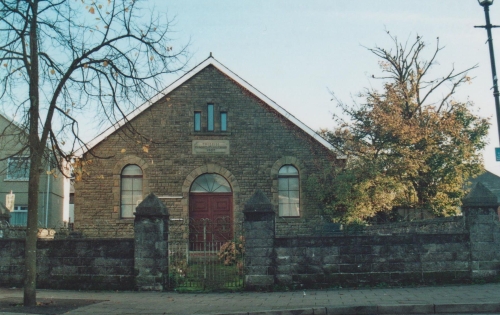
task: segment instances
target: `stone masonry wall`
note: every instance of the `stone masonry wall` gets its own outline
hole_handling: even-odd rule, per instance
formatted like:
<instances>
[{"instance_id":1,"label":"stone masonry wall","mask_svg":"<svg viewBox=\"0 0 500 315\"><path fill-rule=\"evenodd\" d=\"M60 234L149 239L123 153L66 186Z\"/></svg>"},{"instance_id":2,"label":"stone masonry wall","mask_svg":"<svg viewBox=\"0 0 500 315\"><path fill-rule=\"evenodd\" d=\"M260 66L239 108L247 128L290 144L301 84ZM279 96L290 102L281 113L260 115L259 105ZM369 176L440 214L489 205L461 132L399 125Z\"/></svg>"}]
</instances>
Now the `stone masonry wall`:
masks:
<instances>
[{"instance_id":1,"label":"stone masonry wall","mask_svg":"<svg viewBox=\"0 0 500 315\"><path fill-rule=\"evenodd\" d=\"M360 235L353 235L349 233L326 236L302 236L274 237L273 251L267 251L265 257L274 261L266 274L274 273L274 285L295 288L346 286L363 286L459 283L474 281L498 281L500 273L500 235L499 210L497 197L483 187L475 188L464 201L463 217L437 219L398 224L382 225L359 231ZM257 240L259 233L245 231L246 242ZM252 261L252 257L247 256L245 261ZM271 286L267 282L263 287Z\"/></svg>"},{"instance_id":2,"label":"stone masonry wall","mask_svg":"<svg viewBox=\"0 0 500 315\"><path fill-rule=\"evenodd\" d=\"M364 227L363 232L364 234L375 235L387 235L407 233L428 234L441 234L466 233L467 231L464 216L457 216L455 217L451 217L437 218L424 220L406 221L368 226Z\"/></svg>"},{"instance_id":3,"label":"stone masonry wall","mask_svg":"<svg viewBox=\"0 0 500 315\"><path fill-rule=\"evenodd\" d=\"M334 154L303 131L262 102L249 92L210 65L133 119L126 125L93 148L93 154L108 159L96 159L89 155L84 157L86 161L83 179L75 184L75 229L90 237L133 237L133 219L120 219L120 172L127 164L137 164L143 169L143 196L153 193L167 205L173 218L187 218L189 214L189 189L195 178L204 173L218 173L227 179L233 189L233 217L236 222L242 222L242 206L258 188L268 196L277 211L278 187L277 172L282 165L291 164L298 168L301 188L300 199L301 218L289 218L289 221L300 222L319 213L319 207L306 186L308 176L323 168L323 163L339 163ZM192 154L192 140L229 140L229 154ZM215 131L207 132L207 103L213 103L215 108ZM194 132L193 116L195 111L201 112L201 132ZM227 112L227 131L220 131L220 112ZM137 130L141 134L133 133L132 129Z\"/></svg>"},{"instance_id":4,"label":"stone masonry wall","mask_svg":"<svg viewBox=\"0 0 500 315\"><path fill-rule=\"evenodd\" d=\"M470 266L469 234L408 234L404 235L378 236L350 236L283 238L275 238L276 272L276 285L298 288L315 287L379 285L401 285L431 283L462 283L471 279Z\"/></svg>"},{"instance_id":5,"label":"stone masonry wall","mask_svg":"<svg viewBox=\"0 0 500 315\"><path fill-rule=\"evenodd\" d=\"M86 289L109 290L134 290L134 239L73 239L71 240L38 240L37 263L37 288L63 289ZM0 286L11 286L22 287L24 270L24 240L16 239L0 239Z\"/></svg>"},{"instance_id":6,"label":"stone masonry wall","mask_svg":"<svg viewBox=\"0 0 500 315\"><path fill-rule=\"evenodd\" d=\"M481 279L494 277L498 278L500 274L500 227L499 216L495 208L485 208L471 208L467 209L467 226L470 232L471 246L471 251L472 277L475 279Z\"/></svg>"}]
</instances>

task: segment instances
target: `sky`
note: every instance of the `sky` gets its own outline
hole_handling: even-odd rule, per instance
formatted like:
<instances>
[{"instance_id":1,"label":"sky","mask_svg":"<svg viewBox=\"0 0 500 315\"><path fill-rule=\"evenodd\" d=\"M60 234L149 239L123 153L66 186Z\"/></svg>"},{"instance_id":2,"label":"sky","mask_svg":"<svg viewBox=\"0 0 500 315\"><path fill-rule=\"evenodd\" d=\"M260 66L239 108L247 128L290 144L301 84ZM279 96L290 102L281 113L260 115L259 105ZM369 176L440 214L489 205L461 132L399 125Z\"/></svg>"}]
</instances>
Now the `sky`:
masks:
<instances>
[{"instance_id":1,"label":"sky","mask_svg":"<svg viewBox=\"0 0 500 315\"><path fill-rule=\"evenodd\" d=\"M464 85L456 95L458 101L474 101L474 112L483 117L491 117L489 144L483 153L486 169L500 176L500 162L495 161L494 149L499 143L494 104L490 63L485 30L473 26L485 24L483 8L474 0L313 0L309 1L299 0L151 0L147 3L156 7L154 11L174 20L172 37L174 46L188 43L191 56L187 69L192 68L212 54L219 61L314 130L335 127L331 116L337 109L331 93L345 103L352 103L365 88L377 88L381 83L371 77L380 74L377 58L366 49L377 46L388 48L392 47L387 31L400 40L412 42L419 34L428 45L427 54L432 53L438 37L441 45L445 47L437 57L436 76L452 69L462 70L477 65L469 74L473 79L471 84ZM500 24L500 1L490 7L491 22ZM493 29L494 43L500 53L500 29Z\"/></svg>"}]
</instances>

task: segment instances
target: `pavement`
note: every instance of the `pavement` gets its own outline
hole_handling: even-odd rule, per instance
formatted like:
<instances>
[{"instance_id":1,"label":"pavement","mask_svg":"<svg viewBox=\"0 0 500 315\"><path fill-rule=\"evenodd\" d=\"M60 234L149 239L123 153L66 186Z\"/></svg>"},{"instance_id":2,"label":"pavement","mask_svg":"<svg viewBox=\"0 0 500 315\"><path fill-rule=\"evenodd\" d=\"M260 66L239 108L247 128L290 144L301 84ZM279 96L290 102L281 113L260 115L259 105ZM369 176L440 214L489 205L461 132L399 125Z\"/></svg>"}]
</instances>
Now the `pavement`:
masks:
<instances>
[{"instance_id":1,"label":"pavement","mask_svg":"<svg viewBox=\"0 0 500 315\"><path fill-rule=\"evenodd\" d=\"M139 314L164 315L168 314L183 315L201 314L210 315L298 315L381 314L500 314L500 284L492 284L388 288L312 290L283 292L194 293L159 292L99 291L37 290L37 299L40 305L33 308L25 308L21 306L23 290L14 288L0 288L0 314L5 315L34 314L104 315Z\"/></svg>"}]
</instances>

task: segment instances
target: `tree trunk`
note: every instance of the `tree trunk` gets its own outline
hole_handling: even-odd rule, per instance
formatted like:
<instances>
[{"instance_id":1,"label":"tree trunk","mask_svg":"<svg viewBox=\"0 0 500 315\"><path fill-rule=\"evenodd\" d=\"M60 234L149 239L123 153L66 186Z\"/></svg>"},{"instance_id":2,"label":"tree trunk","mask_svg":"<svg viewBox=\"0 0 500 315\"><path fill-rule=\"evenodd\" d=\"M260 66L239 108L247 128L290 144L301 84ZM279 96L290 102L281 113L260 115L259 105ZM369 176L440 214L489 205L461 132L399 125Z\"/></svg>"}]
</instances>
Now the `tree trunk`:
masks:
<instances>
[{"instance_id":1,"label":"tree trunk","mask_svg":"<svg viewBox=\"0 0 500 315\"><path fill-rule=\"evenodd\" d=\"M39 74L37 22L38 4L38 0L33 0L30 4L31 17L29 33L30 63L28 67L29 71L29 94L30 98L29 121L29 132L28 139L30 155L30 168L28 194L28 217L25 246L25 268L24 291L24 306L36 306L36 255L38 224L38 196L40 172L40 166L44 150L44 146L40 144L39 133Z\"/></svg>"},{"instance_id":2,"label":"tree trunk","mask_svg":"<svg viewBox=\"0 0 500 315\"><path fill-rule=\"evenodd\" d=\"M24 306L36 306L36 256L37 248L38 216L38 194L40 173L36 165L30 164L30 176L28 192L28 218L26 234L25 249L25 269L24 292ZM33 162L34 158L30 160Z\"/></svg>"}]
</instances>

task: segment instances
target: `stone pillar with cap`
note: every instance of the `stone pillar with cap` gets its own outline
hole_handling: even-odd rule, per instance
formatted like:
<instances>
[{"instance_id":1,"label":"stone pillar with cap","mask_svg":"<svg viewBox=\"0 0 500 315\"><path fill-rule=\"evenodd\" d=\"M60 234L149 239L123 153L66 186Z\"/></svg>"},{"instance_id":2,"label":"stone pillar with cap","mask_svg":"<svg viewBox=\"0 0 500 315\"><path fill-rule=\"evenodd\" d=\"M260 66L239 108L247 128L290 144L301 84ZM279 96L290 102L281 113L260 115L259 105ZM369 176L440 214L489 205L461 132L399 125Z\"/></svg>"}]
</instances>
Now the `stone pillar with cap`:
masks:
<instances>
[{"instance_id":1,"label":"stone pillar with cap","mask_svg":"<svg viewBox=\"0 0 500 315\"><path fill-rule=\"evenodd\" d=\"M9 225L10 219L10 211L4 206L0 202L0 239L5 238L7 238L9 233L9 229L10 223Z\"/></svg>"},{"instance_id":2,"label":"stone pillar with cap","mask_svg":"<svg viewBox=\"0 0 500 315\"><path fill-rule=\"evenodd\" d=\"M165 288L168 275L168 224L169 216L167 208L152 192L136 207L134 226L135 249L134 256L134 266L136 277L136 289L146 291L160 291Z\"/></svg>"},{"instance_id":3,"label":"stone pillar with cap","mask_svg":"<svg viewBox=\"0 0 500 315\"><path fill-rule=\"evenodd\" d=\"M497 195L479 181L471 192L464 198L462 210L464 216L466 227L469 233L470 249L471 278L487 280L496 278L499 274L500 270L500 226L498 210L500 204Z\"/></svg>"},{"instance_id":4,"label":"stone pillar with cap","mask_svg":"<svg viewBox=\"0 0 500 315\"><path fill-rule=\"evenodd\" d=\"M275 256L274 249L275 227L275 215L272 204L266 196L261 190L257 190L245 205L243 212L244 216L243 231L245 239L245 287L250 290L271 288L275 283Z\"/></svg>"}]
</instances>

